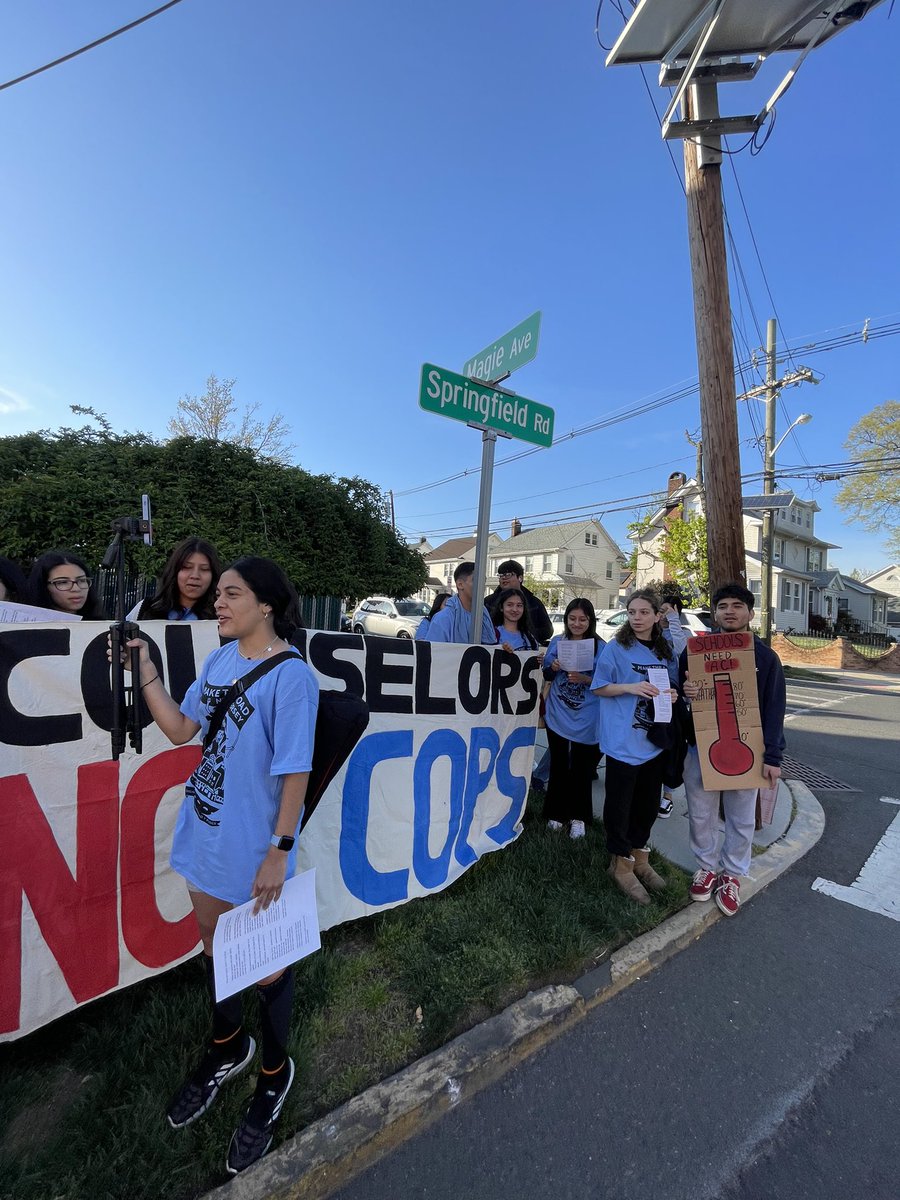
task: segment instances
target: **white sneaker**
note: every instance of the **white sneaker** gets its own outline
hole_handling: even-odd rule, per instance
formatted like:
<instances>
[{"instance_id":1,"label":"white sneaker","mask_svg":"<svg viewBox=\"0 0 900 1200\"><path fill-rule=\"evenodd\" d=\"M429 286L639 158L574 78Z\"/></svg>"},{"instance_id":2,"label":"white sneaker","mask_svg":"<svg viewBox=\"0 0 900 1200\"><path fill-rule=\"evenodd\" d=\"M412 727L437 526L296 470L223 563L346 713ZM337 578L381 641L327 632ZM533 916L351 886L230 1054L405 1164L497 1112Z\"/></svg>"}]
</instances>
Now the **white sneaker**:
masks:
<instances>
[{"instance_id":1,"label":"white sneaker","mask_svg":"<svg viewBox=\"0 0 900 1200\"><path fill-rule=\"evenodd\" d=\"M548 820L547 825L548 830L555 832L562 830L563 826L561 822L554 820Z\"/></svg>"},{"instance_id":2,"label":"white sneaker","mask_svg":"<svg viewBox=\"0 0 900 1200\"><path fill-rule=\"evenodd\" d=\"M578 820L574 820L570 822L569 833L570 838L579 839L585 837L585 825L583 821Z\"/></svg>"}]
</instances>

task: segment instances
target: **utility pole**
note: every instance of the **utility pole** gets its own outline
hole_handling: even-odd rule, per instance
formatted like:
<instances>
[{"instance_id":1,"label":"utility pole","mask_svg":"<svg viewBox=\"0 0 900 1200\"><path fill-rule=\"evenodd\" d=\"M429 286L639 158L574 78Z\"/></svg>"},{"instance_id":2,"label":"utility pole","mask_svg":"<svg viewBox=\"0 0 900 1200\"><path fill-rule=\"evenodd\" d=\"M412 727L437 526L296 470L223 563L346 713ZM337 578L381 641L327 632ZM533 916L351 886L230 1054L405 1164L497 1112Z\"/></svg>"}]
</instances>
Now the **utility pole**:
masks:
<instances>
[{"instance_id":1,"label":"utility pole","mask_svg":"<svg viewBox=\"0 0 900 1200\"><path fill-rule=\"evenodd\" d=\"M721 154L717 136L684 141L685 178L700 392L700 406L706 482L705 505L708 534L708 567L711 590L729 581L745 581L746 573L741 502L740 468L730 308L721 185ZM686 120L719 114L714 84L692 84L685 96Z\"/></svg>"},{"instance_id":2,"label":"utility pole","mask_svg":"<svg viewBox=\"0 0 900 1200\"><path fill-rule=\"evenodd\" d=\"M777 392L776 387L776 319L770 318L767 323L766 365L765 429L763 450L764 464L763 491L765 496L772 496L775 490L774 461ZM774 510L765 508L762 519L760 632L762 640L769 646L771 640L772 618L772 573L774 542Z\"/></svg>"},{"instance_id":3,"label":"utility pole","mask_svg":"<svg viewBox=\"0 0 900 1200\"><path fill-rule=\"evenodd\" d=\"M738 397L739 400L748 400L762 396L765 402L765 430L763 444L763 491L766 498L775 495L775 458L777 451L794 428L811 420L810 414L802 413L790 425L780 440L776 443L776 404L782 388L807 383L819 383L813 372L808 368L802 366L776 379L776 359L777 329L776 320L770 318L767 323L766 362L766 383L750 389ZM776 607L773 582L775 509L763 508L762 521L760 611L760 638L770 644L774 613Z\"/></svg>"}]
</instances>

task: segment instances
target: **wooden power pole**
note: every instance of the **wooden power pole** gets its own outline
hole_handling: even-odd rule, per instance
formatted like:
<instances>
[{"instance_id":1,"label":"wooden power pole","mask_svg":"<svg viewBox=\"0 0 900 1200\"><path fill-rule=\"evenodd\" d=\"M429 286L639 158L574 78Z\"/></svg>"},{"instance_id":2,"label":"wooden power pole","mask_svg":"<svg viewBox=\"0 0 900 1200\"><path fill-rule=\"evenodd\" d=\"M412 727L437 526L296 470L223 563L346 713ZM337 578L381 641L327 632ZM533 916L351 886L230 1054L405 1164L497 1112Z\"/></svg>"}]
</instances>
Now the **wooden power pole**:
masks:
<instances>
[{"instance_id":1,"label":"wooden power pole","mask_svg":"<svg viewBox=\"0 0 900 1200\"><path fill-rule=\"evenodd\" d=\"M685 177L700 392L700 405L704 461L710 590L730 581L745 582L746 570L741 502L741 488L730 303L725 246L720 160L698 165L698 144L687 137L684 142ZM697 94L705 85L693 85L686 94L688 120L696 114ZM721 155L704 151L704 159L720 159ZM715 144L718 138L701 139Z\"/></svg>"}]
</instances>

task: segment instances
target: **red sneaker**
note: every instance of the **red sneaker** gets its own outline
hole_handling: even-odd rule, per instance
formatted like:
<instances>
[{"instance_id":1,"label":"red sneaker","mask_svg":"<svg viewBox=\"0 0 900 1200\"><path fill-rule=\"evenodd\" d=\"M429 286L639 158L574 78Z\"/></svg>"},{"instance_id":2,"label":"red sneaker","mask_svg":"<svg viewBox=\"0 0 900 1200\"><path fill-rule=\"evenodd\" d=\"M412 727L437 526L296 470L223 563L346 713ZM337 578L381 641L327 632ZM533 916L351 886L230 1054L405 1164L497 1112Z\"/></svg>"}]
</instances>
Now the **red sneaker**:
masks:
<instances>
[{"instance_id":1,"label":"red sneaker","mask_svg":"<svg viewBox=\"0 0 900 1200\"><path fill-rule=\"evenodd\" d=\"M738 878L724 874L719 877L718 887L715 892L716 903L722 913L730 918L736 915L740 906L740 886Z\"/></svg>"},{"instance_id":2,"label":"red sneaker","mask_svg":"<svg viewBox=\"0 0 900 1200\"><path fill-rule=\"evenodd\" d=\"M717 877L715 873L701 868L697 870L693 877L689 892L691 900L704 902L710 899L717 885Z\"/></svg>"}]
</instances>

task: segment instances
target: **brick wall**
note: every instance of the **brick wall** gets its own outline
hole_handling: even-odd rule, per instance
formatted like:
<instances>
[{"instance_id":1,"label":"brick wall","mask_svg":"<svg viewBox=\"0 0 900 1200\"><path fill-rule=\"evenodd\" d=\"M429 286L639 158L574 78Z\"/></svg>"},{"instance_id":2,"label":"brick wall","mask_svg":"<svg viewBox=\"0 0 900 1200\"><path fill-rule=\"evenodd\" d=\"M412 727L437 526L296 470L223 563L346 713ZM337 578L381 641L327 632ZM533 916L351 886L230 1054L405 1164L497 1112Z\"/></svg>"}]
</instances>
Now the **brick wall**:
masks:
<instances>
[{"instance_id":1,"label":"brick wall","mask_svg":"<svg viewBox=\"0 0 900 1200\"><path fill-rule=\"evenodd\" d=\"M873 659L860 655L846 638L837 638L832 641L823 641L820 647L809 649L797 647L784 634L776 633L772 636L772 648L784 664L814 668L816 666L842 668L858 671L870 671L900 675L900 645L896 644L880 658Z\"/></svg>"}]
</instances>

